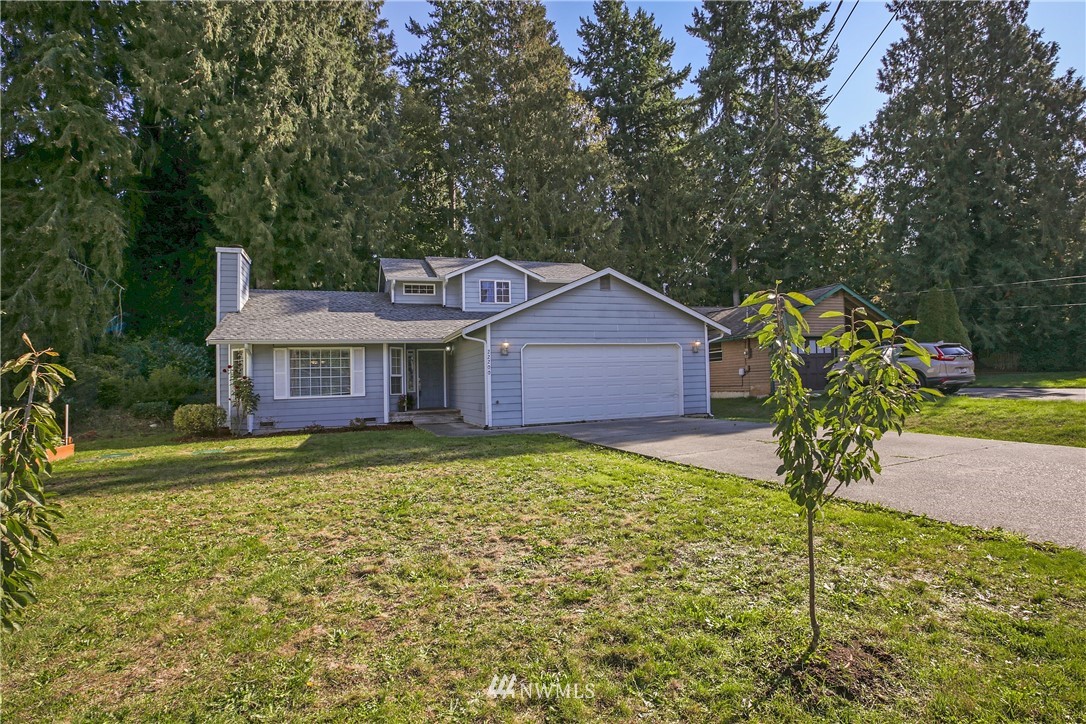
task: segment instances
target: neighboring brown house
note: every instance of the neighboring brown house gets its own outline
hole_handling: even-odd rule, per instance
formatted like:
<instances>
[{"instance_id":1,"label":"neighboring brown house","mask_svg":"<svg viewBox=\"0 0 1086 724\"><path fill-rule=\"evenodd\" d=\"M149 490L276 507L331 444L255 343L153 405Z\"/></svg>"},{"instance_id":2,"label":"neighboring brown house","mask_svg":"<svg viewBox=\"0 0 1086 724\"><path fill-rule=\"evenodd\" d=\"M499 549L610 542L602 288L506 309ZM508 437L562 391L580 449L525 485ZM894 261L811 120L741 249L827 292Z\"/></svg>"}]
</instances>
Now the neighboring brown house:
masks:
<instances>
[{"instance_id":1,"label":"neighboring brown house","mask_svg":"<svg viewBox=\"0 0 1086 724\"><path fill-rule=\"evenodd\" d=\"M695 307L695 310L730 329L732 334L709 346L710 387L711 397L769 396L771 389L768 352L759 348L756 337L758 328L743 321L756 312L753 307ZM828 311L837 311L848 314L858 307L866 307L870 320L890 319L881 309L843 284L834 284L802 292L815 303L801 311L809 326L808 347L804 355L806 364L801 370L801 377L810 388L817 390L824 388L826 380L826 364L836 357L836 351L831 348L822 348L817 343L823 332L843 322L841 318L820 319L820 315Z\"/></svg>"}]
</instances>

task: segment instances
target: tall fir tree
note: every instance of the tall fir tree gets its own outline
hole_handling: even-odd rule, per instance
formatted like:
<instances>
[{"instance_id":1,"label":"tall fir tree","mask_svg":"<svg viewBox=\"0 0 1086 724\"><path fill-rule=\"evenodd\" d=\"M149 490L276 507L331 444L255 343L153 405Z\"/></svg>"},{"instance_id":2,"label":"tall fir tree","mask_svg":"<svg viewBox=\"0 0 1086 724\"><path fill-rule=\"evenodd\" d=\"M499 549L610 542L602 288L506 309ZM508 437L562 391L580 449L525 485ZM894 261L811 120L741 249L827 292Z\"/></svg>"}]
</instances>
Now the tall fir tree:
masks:
<instances>
[{"instance_id":1,"label":"tall fir tree","mask_svg":"<svg viewBox=\"0 0 1086 724\"><path fill-rule=\"evenodd\" d=\"M820 24L827 4L808 6L797 0L780 1L761 0L749 4L707 2L695 12L691 33L709 45L709 62L697 75L703 124L696 148L702 165L701 180L705 189L706 253L693 260L706 266L691 268L711 282L710 294L726 291L735 304L743 291L784 280L789 287L826 282L822 259L851 244L841 220L849 215L855 188L855 144L842 140L828 124L825 112L825 85L837 52L827 46L833 23Z\"/></svg>"},{"instance_id":2,"label":"tall fir tree","mask_svg":"<svg viewBox=\"0 0 1086 724\"><path fill-rule=\"evenodd\" d=\"M691 136L693 115L690 100L681 96L681 90L690 72L689 66L676 70L671 66L676 42L665 39L653 16L641 8L632 13L621 0L596 0L591 18L581 18L578 34L581 39L580 57L574 65L587 81L583 94L595 109L606 132L607 150L617 163L618 175L614 197L621 223L620 245L628 273L656 287L673 287L696 238L690 178L682 151Z\"/></svg>"},{"instance_id":3,"label":"tall fir tree","mask_svg":"<svg viewBox=\"0 0 1086 724\"><path fill-rule=\"evenodd\" d=\"M19 336L26 331L38 346L50 345L65 353L81 353L101 336L109 319L118 314L122 256L129 239L130 183L136 172L134 126L123 62L123 23L131 7L109 3L34 3L6 3L2 27L2 160L0 166L2 193L2 342L5 353L17 350Z\"/></svg>"},{"instance_id":4,"label":"tall fir tree","mask_svg":"<svg viewBox=\"0 0 1086 724\"><path fill-rule=\"evenodd\" d=\"M988 354L1014 348L1039 357L1021 361L1028 365L1070 365L1086 351L1081 339L1086 315L1068 304L1079 300L1078 287L1029 281L1086 273L1083 260L1086 211L1086 96L1081 75L1057 73L1058 48L1026 25L1026 3L948 3L894 2L890 6L904 26L904 37L888 49L879 72L878 89L889 97L866 133L870 157L865 169L887 221L884 230L885 256L892 265L896 309L910 315L915 308L917 291L946 285L957 288L962 317L975 344Z\"/></svg>"},{"instance_id":5,"label":"tall fir tree","mask_svg":"<svg viewBox=\"0 0 1086 724\"><path fill-rule=\"evenodd\" d=\"M425 185L412 190L415 208L436 238L452 253L608 263L615 263L617 225L610 196L613 169L594 115L573 87L570 65L541 3L533 2L435 2L427 24L412 23L408 29L422 40L422 48L402 62L409 86L405 94L404 132L413 150L408 177L425 180ZM422 238L419 246L434 246Z\"/></svg>"},{"instance_id":6,"label":"tall fir tree","mask_svg":"<svg viewBox=\"0 0 1086 724\"><path fill-rule=\"evenodd\" d=\"M379 13L380 2L265 3L246 1L179 5L171 8L179 24L193 31L172 34L171 56L181 60L185 91L173 104L180 108L182 126L190 125L199 152L201 189L209 200L214 230L207 244L242 245L250 251L258 284L269 287L365 288L376 283L375 259L399 231L400 185L396 174L397 154L392 130L396 80L391 70L393 45Z\"/></svg>"}]
</instances>

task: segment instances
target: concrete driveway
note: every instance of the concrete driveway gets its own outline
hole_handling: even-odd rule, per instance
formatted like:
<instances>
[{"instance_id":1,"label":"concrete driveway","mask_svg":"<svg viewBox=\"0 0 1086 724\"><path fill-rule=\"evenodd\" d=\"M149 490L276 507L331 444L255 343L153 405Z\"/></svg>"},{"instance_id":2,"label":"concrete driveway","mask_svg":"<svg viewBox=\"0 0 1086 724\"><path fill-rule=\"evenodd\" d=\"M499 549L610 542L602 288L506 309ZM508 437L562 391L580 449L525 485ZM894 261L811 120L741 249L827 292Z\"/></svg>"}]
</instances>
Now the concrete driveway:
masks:
<instances>
[{"instance_id":1,"label":"concrete driveway","mask_svg":"<svg viewBox=\"0 0 1086 724\"><path fill-rule=\"evenodd\" d=\"M1043 400L1069 400L1081 402L1086 402L1086 388L1000 388L968 387L960 390L958 394L971 397Z\"/></svg>"},{"instance_id":2,"label":"concrete driveway","mask_svg":"<svg viewBox=\"0 0 1086 724\"><path fill-rule=\"evenodd\" d=\"M937 519L987 528L999 527L1024 534L1032 539L1086 549L1086 449L912 433L888 436L878 444L884 470L874 483L845 488L839 495L856 501L871 502ZM761 480L775 480L778 463L769 424L704 419L660 418L641 420L547 426L524 431L555 432L590 443Z\"/></svg>"}]
</instances>

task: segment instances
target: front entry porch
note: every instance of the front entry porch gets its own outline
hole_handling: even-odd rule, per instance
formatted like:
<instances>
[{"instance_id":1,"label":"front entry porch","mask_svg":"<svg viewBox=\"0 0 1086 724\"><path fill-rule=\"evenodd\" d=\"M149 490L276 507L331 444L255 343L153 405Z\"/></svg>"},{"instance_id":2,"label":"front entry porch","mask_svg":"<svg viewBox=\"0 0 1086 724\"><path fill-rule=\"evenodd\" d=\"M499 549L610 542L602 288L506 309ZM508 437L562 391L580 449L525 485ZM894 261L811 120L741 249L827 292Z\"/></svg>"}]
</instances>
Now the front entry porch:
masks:
<instances>
[{"instance_id":1,"label":"front entry porch","mask_svg":"<svg viewBox=\"0 0 1086 724\"><path fill-rule=\"evenodd\" d=\"M452 351L443 345L407 344L403 345L390 345L387 349L387 367L389 374L389 422L408 421L403 415L418 412L455 412L458 417L460 411L449 408L450 400L449 378L450 366L449 357Z\"/></svg>"}]
</instances>

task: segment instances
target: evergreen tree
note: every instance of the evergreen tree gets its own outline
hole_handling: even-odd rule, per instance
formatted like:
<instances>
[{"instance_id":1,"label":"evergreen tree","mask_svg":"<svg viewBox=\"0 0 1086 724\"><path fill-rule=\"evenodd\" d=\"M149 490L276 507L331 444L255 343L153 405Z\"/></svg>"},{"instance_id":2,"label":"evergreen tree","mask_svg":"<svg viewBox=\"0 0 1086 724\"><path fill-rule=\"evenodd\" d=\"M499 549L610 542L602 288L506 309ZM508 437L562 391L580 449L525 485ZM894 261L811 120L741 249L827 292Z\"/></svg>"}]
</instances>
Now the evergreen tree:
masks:
<instances>
[{"instance_id":1,"label":"evergreen tree","mask_svg":"<svg viewBox=\"0 0 1086 724\"><path fill-rule=\"evenodd\" d=\"M825 86L837 51L826 47L833 24L819 25L827 4L807 6L798 0L775 2L765 0L748 4L707 2L696 12L691 32L709 45L709 64L697 75L704 126L698 142L706 200L708 279L729 291L736 304L743 288L767 286L780 279L790 287L826 282L822 261L850 243L843 220L848 216L855 184L854 145L841 139L828 124L824 110Z\"/></svg>"},{"instance_id":2,"label":"evergreen tree","mask_svg":"<svg viewBox=\"0 0 1086 724\"><path fill-rule=\"evenodd\" d=\"M498 253L508 257L615 263L615 223L610 196L612 166L592 111L573 89L569 62L557 41L556 33L539 2L498 2L478 3L447 1L433 3L429 24L412 23L408 30L423 40L420 51L403 62L408 81L403 129L413 151L409 177L425 179L426 185L413 190L413 206L451 253L470 253L480 257ZM419 246L432 246L432 242L420 238Z\"/></svg>"},{"instance_id":3,"label":"evergreen tree","mask_svg":"<svg viewBox=\"0 0 1086 724\"><path fill-rule=\"evenodd\" d=\"M67 353L81 352L102 334L110 317L117 314L123 250L128 242L130 201L125 194L135 173L133 127L127 82L122 63L122 25L129 6L96 3L9 3L4 5L2 63L2 182L2 254L3 348L14 351L24 331L37 342Z\"/></svg>"},{"instance_id":4,"label":"evergreen tree","mask_svg":"<svg viewBox=\"0 0 1086 724\"><path fill-rule=\"evenodd\" d=\"M1078 308L1064 305L1077 300L1076 287L1019 282L1083 274L1084 222L1086 215L1086 95L1081 76L1056 74L1057 46L1027 27L1025 3L949 3L893 2L891 7L904 26L905 36L888 49L879 74L879 90L890 96L865 134L871 158L865 168L887 220L884 231L885 255L892 265L898 308L907 308L912 291L946 285L957 288L966 326L978 348L989 351L1012 349L1041 350L1046 358L1062 354L1061 365L1082 354L1081 330L1086 322Z\"/></svg>"},{"instance_id":5,"label":"evergreen tree","mask_svg":"<svg viewBox=\"0 0 1086 724\"><path fill-rule=\"evenodd\" d=\"M593 5L593 19L582 18L578 32L582 45L576 67L588 79L584 95L594 107L607 134L607 149L617 163L616 212L622 222L620 245L630 274L657 287L672 286L696 237L689 179L682 152L692 132L690 101L678 95L690 71L689 66L677 71L670 65L676 44L664 38L652 15L640 9L633 13L619 0L597 0Z\"/></svg>"},{"instance_id":6,"label":"evergreen tree","mask_svg":"<svg viewBox=\"0 0 1086 724\"><path fill-rule=\"evenodd\" d=\"M396 80L391 72L392 44L376 2L223 2L175 6L171 11L181 27L194 27L192 32L172 33L171 57L181 59L185 91L178 100L182 126L190 125L199 151L201 188L209 200L214 231L207 245L245 245L254 261L254 275L261 286L361 289L376 282L375 258L398 231L399 182L396 176L397 153L392 130Z\"/></svg>"},{"instance_id":7,"label":"evergreen tree","mask_svg":"<svg viewBox=\"0 0 1086 724\"><path fill-rule=\"evenodd\" d=\"M971 343L966 329L961 320L955 294L947 284L942 287L929 290L920 295L916 319L919 323L916 330L916 339L925 342L937 342L944 341L962 344L968 347Z\"/></svg>"}]
</instances>

